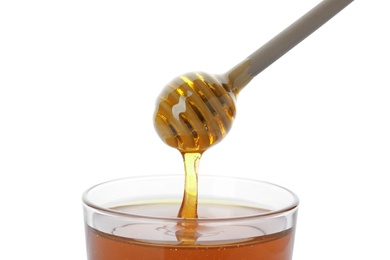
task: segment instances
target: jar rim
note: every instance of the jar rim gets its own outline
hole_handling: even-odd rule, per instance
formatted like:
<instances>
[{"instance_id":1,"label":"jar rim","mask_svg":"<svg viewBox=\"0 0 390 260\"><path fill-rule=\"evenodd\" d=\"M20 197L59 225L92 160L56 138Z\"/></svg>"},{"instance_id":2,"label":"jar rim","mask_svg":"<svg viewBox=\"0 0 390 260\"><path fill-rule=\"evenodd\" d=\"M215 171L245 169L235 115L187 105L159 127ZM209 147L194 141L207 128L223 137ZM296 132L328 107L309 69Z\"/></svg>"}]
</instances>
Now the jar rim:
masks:
<instances>
[{"instance_id":1,"label":"jar rim","mask_svg":"<svg viewBox=\"0 0 390 260\"><path fill-rule=\"evenodd\" d=\"M113 216L118 216L126 218L140 218L144 219L179 222L185 218L177 217L153 216L140 214L135 214L116 210L111 207L102 206L92 200L89 195L97 188L117 183L133 181L143 181L154 180L169 181L169 179L184 179L184 176L180 175L145 175L143 176L137 176L120 178L106 181L95 185L87 189L82 195L82 201L84 205L96 211ZM297 210L299 203L299 198L295 193L288 189L276 184L270 182L247 178L226 176L210 175L200 175L199 178L206 181L211 180L216 180L220 181L225 180L237 182L248 182L261 185L271 186L285 192L291 196L291 202L284 206L276 209L271 209L267 211L255 214L231 217L215 217L207 218L185 219L186 221L207 222L234 221L255 218L262 218L271 217L293 211Z\"/></svg>"}]
</instances>

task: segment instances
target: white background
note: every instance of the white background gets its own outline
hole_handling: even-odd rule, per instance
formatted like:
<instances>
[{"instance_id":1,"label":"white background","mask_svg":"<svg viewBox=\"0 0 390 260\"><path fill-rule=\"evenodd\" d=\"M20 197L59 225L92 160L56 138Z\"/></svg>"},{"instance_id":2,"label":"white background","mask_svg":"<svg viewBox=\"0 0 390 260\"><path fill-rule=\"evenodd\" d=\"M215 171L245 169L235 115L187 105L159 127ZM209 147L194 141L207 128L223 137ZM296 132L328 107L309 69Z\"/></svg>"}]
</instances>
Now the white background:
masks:
<instances>
[{"instance_id":1,"label":"white background","mask_svg":"<svg viewBox=\"0 0 390 260\"><path fill-rule=\"evenodd\" d=\"M180 153L162 143L154 130L152 122L155 101L165 84L181 73L198 70L218 74L227 71L317 4L319 0L225 1L41 1L15 1L0 2L0 145L1 259L86 259L81 201L81 193L92 185L108 180L129 176L171 173L179 174L183 172ZM390 171L390 64L389 17L386 1L359 1L353 3L312 35L256 77L239 95L237 105L237 117L230 133L225 140L205 153L200 164L200 174L228 175L259 179L280 184L296 192L301 200L294 260L349 259L389 259L390 212L389 207L390 191L388 178Z\"/></svg>"}]
</instances>

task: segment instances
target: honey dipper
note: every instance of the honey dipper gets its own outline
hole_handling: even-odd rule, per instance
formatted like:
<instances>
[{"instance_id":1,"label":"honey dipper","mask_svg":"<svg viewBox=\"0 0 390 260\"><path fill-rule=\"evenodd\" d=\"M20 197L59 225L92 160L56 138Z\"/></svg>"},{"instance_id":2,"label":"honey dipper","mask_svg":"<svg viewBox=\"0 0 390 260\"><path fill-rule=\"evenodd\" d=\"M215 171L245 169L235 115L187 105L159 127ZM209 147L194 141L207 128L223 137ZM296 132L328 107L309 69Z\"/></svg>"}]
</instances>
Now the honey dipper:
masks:
<instances>
[{"instance_id":1,"label":"honey dipper","mask_svg":"<svg viewBox=\"0 0 390 260\"><path fill-rule=\"evenodd\" d=\"M192 72L177 77L164 88L158 99L154 119L155 128L161 139L170 146L177 149L182 153L202 153L211 146L221 141L231 128L236 111L235 101L238 93L258 74L324 24L354 0L324 0L241 62L227 73L220 75L213 75L202 72Z\"/></svg>"}]
</instances>

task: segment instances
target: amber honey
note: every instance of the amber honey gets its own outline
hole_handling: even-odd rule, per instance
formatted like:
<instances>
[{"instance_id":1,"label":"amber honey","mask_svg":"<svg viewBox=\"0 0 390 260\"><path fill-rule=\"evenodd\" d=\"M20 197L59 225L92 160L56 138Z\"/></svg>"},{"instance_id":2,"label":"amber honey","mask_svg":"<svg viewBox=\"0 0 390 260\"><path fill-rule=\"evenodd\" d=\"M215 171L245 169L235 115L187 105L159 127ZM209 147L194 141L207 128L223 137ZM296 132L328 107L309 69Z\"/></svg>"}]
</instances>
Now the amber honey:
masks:
<instances>
[{"instance_id":1,"label":"amber honey","mask_svg":"<svg viewBox=\"0 0 390 260\"><path fill-rule=\"evenodd\" d=\"M123 260L127 259L138 260L144 259L157 260L170 259L180 260L219 259L224 260L231 259L291 260L294 238L294 229L290 228L273 234L263 235L260 227L249 221L245 224L232 222L232 224L219 226L211 223L198 223L195 229L190 230L180 225L152 223L144 224L139 222L139 226L135 223L125 225L121 227L114 228L111 234L105 233L89 227L86 228L88 254L90 260ZM264 210L235 205L211 204L201 204L199 208L200 219L207 220L206 215L219 210L218 214L225 212L232 212L236 215L260 213ZM175 214L177 207L170 204L158 204L144 205L137 209L123 208L118 210L125 212L134 212L150 215L157 211L161 214ZM188 233L184 235L191 241L179 239L187 229Z\"/></svg>"}]
</instances>

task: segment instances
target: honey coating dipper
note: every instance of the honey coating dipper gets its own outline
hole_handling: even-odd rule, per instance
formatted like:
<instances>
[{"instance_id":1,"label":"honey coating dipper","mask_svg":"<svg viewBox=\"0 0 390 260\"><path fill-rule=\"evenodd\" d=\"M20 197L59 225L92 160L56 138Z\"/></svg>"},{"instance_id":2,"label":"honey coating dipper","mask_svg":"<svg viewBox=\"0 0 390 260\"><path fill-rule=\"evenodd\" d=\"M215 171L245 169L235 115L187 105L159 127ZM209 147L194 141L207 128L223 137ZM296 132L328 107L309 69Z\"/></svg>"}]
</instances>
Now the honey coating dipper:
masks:
<instances>
[{"instance_id":1,"label":"honey coating dipper","mask_svg":"<svg viewBox=\"0 0 390 260\"><path fill-rule=\"evenodd\" d=\"M213 75L202 72L193 72L177 77L164 88L158 99L154 119L155 128L161 139L170 146L177 149L182 153L202 153L211 146L221 141L231 128L236 111L235 101L238 93L258 74L324 24L354 0L324 0L249 56L235 67L223 75Z\"/></svg>"}]
</instances>

